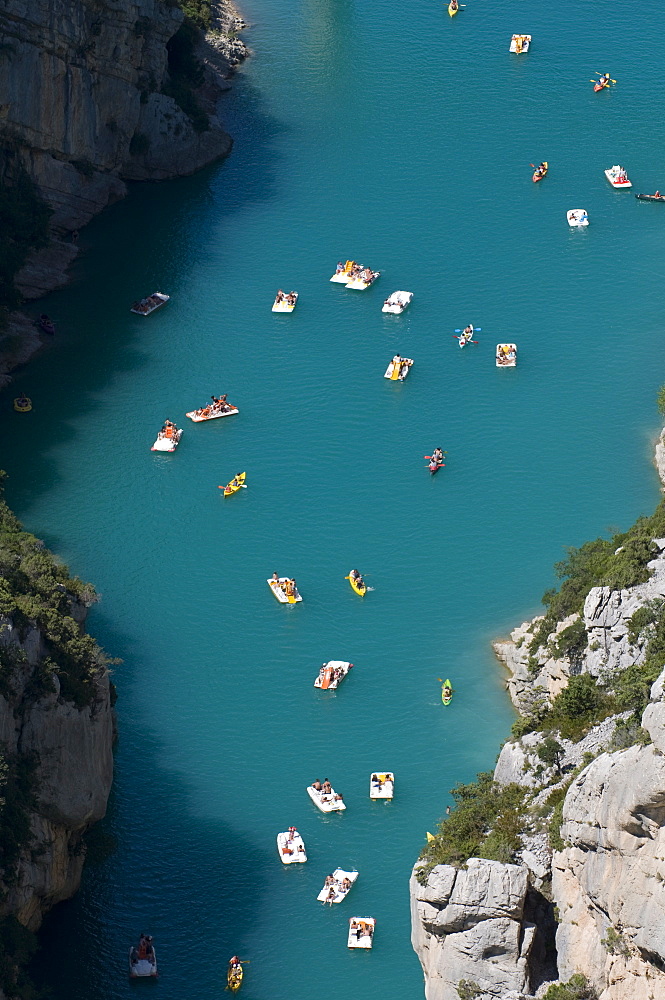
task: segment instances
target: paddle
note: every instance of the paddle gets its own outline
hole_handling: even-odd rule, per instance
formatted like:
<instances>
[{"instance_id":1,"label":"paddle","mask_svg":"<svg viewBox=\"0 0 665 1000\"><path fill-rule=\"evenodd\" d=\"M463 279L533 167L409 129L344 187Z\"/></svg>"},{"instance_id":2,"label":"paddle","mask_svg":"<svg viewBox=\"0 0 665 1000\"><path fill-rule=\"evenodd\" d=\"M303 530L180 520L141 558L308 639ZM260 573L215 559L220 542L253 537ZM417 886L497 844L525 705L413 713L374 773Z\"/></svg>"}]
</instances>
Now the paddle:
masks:
<instances>
[{"instance_id":1,"label":"paddle","mask_svg":"<svg viewBox=\"0 0 665 1000\"><path fill-rule=\"evenodd\" d=\"M482 328L478 327L474 327L473 332L482 332ZM461 329L455 329L454 333L461 333L464 331Z\"/></svg>"},{"instance_id":2,"label":"paddle","mask_svg":"<svg viewBox=\"0 0 665 1000\"><path fill-rule=\"evenodd\" d=\"M241 488L248 488L247 485L243 484L235 484ZM226 486L218 486L219 489L223 489L223 490L227 488Z\"/></svg>"},{"instance_id":3,"label":"paddle","mask_svg":"<svg viewBox=\"0 0 665 1000\"><path fill-rule=\"evenodd\" d=\"M427 460L431 460L432 456L431 456L426 455L422 457ZM447 454L447 450L442 452L444 453L442 454Z\"/></svg>"}]
</instances>

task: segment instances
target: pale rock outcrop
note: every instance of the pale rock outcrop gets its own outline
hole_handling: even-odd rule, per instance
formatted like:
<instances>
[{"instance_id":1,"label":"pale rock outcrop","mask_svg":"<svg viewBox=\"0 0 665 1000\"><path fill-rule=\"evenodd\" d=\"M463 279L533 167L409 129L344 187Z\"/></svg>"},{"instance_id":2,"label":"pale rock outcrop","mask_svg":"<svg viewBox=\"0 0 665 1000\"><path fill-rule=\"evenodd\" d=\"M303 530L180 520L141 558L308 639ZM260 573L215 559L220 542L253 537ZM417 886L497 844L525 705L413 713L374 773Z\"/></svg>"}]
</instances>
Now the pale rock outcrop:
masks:
<instances>
[{"instance_id":1,"label":"pale rock outcrop","mask_svg":"<svg viewBox=\"0 0 665 1000\"><path fill-rule=\"evenodd\" d=\"M526 867L473 858L467 862L467 870L459 870L449 865L438 865L430 873L425 886L421 886L416 877L418 866L411 880L412 943L421 961L425 975L427 1000L458 1000L457 985L462 978L476 982L488 998L505 998L511 990L520 993L527 988L529 979L528 960L536 928L523 917L528 884Z\"/></svg>"}]
</instances>

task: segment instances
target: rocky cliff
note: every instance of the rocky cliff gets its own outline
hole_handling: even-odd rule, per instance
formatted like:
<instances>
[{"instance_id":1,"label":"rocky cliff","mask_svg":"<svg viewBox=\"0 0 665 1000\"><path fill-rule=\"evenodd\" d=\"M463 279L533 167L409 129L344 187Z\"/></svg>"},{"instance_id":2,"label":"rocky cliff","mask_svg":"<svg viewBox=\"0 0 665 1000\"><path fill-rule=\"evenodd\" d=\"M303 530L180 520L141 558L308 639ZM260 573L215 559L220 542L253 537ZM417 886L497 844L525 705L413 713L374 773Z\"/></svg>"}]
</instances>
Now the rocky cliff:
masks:
<instances>
[{"instance_id":1,"label":"rocky cliff","mask_svg":"<svg viewBox=\"0 0 665 1000\"><path fill-rule=\"evenodd\" d=\"M551 981L563 983L577 976L581 992L565 996L594 996L602 1000L662 1000L665 996L665 539L663 503L652 518L642 518L630 531L608 542L590 543L571 556L558 597L550 595L548 613L515 629L509 640L495 643L496 652L508 670L508 690L521 715L497 761L492 789L516 789L515 836L508 846L511 862L470 858L464 866L433 863L451 844L443 829L415 869L411 884L413 943L424 968L427 1000L546 997ZM488 827L478 839L479 854L496 855L496 838ZM663 479L665 456L665 430L657 448L657 463Z\"/></svg>"}]
</instances>

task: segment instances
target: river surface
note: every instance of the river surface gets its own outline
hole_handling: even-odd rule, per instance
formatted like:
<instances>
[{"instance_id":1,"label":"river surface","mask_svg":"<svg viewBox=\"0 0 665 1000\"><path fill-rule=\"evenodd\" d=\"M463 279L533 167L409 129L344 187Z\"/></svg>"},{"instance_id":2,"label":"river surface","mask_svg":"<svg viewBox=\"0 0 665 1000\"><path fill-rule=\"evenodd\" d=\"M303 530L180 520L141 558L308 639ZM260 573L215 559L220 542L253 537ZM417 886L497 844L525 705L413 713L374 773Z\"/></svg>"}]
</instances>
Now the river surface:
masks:
<instances>
[{"instance_id":1,"label":"river surface","mask_svg":"<svg viewBox=\"0 0 665 1000\"><path fill-rule=\"evenodd\" d=\"M246 1L254 52L222 106L236 146L229 160L187 180L140 187L85 229L74 285L41 304L58 321L58 337L15 383L35 400L30 416L15 415L4 392L4 449L8 500L25 523L103 594L89 628L121 663L113 671L120 698L116 780L107 820L95 830L81 893L46 920L40 973L57 1000L112 1000L127 997L126 950L142 929L156 937L162 998L219 998L230 954L246 958L245 1000L422 996L422 973L409 941L408 874L426 836L450 802L449 788L491 767L513 716L489 642L534 613L565 547L628 524L653 509L659 492L651 460L664 339L662 261L665 209L610 189L602 169L621 162L639 192L665 188L665 162L653 134L665 111L665 91L648 86L665 53L656 0L645 0L636 19L597 0L567 5L473 1L452 21L440 3L342 0ZM328 282L337 260L348 256L383 271L377 285L362 294ZM338 865L361 872L348 900L330 909L315 902L326 874ZM240 407L240 416L193 426L183 414L221 391ZM305 786L328 776L347 801L346 813L325 817L310 804ZM310 855L306 866L281 866L274 836L291 824L301 829ZM350 659L356 666L337 694L313 689L318 666L330 658ZM351 914L377 917L374 951L348 952L345 935ZM265 584L273 570L296 577L305 601L294 607L279 606ZM150 453L155 433L167 416L186 426L182 444L172 457ZM128 313L130 301L157 288L172 294L171 304L147 320ZM368 775L377 767L397 773L393 803L369 802ZM401 317L381 315L382 299L395 288L414 291L413 306ZM385 366L396 351L416 359L404 385L383 380ZM301 294L293 316L272 315L271 300L278 286ZM505 339L519 344L518 368L497 370L493 347ZM483 329L477 343L460 352L452 333L470 321ZM422 458L438 445L447 450L447 468L430 478ZM246 469L249 488L225 500L216 487ZM360 600L343 578L355 566L374 589ZM565 212L586 207L592 221L586 232L568 229ZM588 79L609 67L619 84L595 96ZM534 35L529 55L508 55L514 30ZM454 702L444 710L437 678L451 677ZM534 186L529 164L548 159L550 175Z\"/></svg>"}]
</instances>

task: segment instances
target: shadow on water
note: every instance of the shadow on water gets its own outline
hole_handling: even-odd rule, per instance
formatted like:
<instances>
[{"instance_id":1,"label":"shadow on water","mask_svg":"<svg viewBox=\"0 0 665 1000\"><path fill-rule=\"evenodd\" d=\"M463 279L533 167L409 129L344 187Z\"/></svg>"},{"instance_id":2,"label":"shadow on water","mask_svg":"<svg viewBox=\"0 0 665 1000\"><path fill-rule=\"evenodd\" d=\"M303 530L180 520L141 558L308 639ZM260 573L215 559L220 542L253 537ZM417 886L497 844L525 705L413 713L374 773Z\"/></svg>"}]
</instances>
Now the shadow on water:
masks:
<instances>
[{"instance_id":1,"label":"shadow on water","mask_svg":"<svg viewBox=\"0 0 665 1000\"><path fill-rule=\"evenodd\" d=\"M179 996L185 974L192 995L214 995L232 953L247 954L246 928L252 928L261 912L260 894L268 864L265 852L227 823L196 814L189 799L186 781L163 765L163 748L156 734L135 718L132 693L140 683L133 665L119 667L114 680L120 680L120 732L116 753L116 777L106 817L87 837L88 854L80 892L47 914L40 936L41 946L31 970L36 983L53 997L80 1000L102 995L108 1000L125 997L134 985L127 977L127 952L142 931L154 935L160 973L160 996ZM98 616L95 630L109 646L124 652L131 644Z\"/></svg>"},{"instance_id":2,"label":"shadow on water","mask_svg":"<svg viewBox=\"0 0 665 1000\"><path fill-rule=\"evenodd\" d=\"M141 346L146 327L154 319L135 316L128 311L132 301L157 289L169 291L173 298L184 302L193 273L212 257L223 266L225 255L234 253L233 219L246 205L269 201L274 195L277 152L273 140L285 127L264 111L258 90L240 73L227 99L234 106L224 120L235 141L230 157L188 177L165 182L131 184L126 199L105 210L84 229L80 242L82 253L72 270L72 285L25 307L32 314L46 312L56 320L57 334L30 363L23 367L0 397L0 419L5 427L2 465L8 473L7 498L27 518L38 493L49 491L59 480L58 469L48 454L55 441L59 447L73 444L76 436L71 420L94 419L101 398L111 391L113 381L124 372L141 370L150 357ZM33 398L31 418L21 420L11 406L17 389ZM161 323L166 337L178 336L177 324ZM21 480L12 476L14 460L21 469ZM24 458L27 451L31 456L31 468L26 472Z\"/></svg>"}]
</instances>

